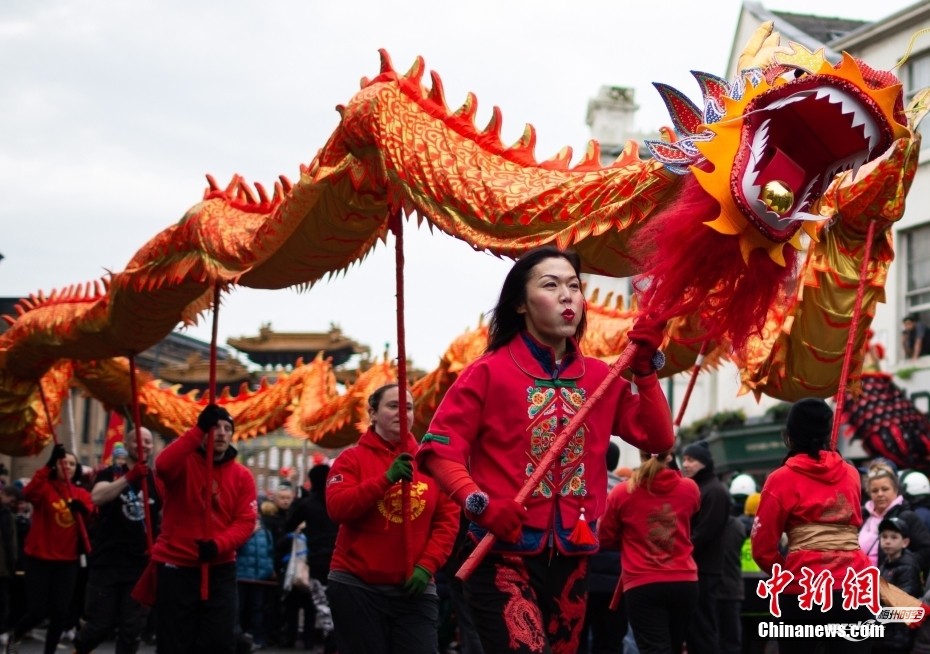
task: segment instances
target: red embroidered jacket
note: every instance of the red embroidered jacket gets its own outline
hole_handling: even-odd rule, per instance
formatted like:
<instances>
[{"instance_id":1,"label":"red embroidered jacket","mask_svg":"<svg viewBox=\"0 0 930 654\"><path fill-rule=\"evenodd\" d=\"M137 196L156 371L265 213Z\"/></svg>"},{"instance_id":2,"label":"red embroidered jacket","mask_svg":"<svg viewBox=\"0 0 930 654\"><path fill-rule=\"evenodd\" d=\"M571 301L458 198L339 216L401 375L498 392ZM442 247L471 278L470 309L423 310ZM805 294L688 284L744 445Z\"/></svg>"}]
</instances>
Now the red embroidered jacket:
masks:
<instances>
[{"instance_id":1,"label":"red embroidered jacket","mask_svg":"<svg viewBox=\"0 0 930 654\"><path fill-rule=\"evenodd\" d=\"M552 442L607 375L609 366L600 360L583 356L575 345L576 354L553 380L535 356L521 334L507 345L481 357L464 370L443 399L422 442L419 457L429 453L467 465L474 483L493 498L514 498ZM497 543L495 551L535 552L545 548L548 536L554 535L558 548L567 553L580 550L566 540L584 508L589 523L600 517L606 505L607 486L606 449L612 433L635 446L655 453L672 447L673 435L670 409L654 374L636 379L638 392L623 378L616 379L573 436L557 463L526 502L528 516L520 543L515 546ZM596 550L596 546L584 547L584 551Z\"/></svg>"}]
</instances>

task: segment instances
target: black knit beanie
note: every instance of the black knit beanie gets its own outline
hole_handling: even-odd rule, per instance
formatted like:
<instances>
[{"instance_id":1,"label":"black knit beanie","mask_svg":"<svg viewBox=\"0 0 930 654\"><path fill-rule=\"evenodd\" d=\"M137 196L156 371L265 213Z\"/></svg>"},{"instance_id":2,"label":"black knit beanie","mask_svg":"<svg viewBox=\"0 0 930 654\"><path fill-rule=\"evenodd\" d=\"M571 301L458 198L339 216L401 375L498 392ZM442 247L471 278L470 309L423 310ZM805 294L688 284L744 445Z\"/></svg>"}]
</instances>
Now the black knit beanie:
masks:
<instances>
[{"instance_id":1,"label":"black knit beanie","mask_svg":"<svg viewBox=\"0 0 930 654\"><path fill-rule=\"evenodd\" d=\"M706 442L704 441L698 441L687 446L682 453L683 456L687 456L700 462L708 469L713 469L714 463L712 455Z\"/></svg>"},{"instance_id":2,"label":"black knit beanie","mask_svg":"<svg viewBox=\"0 0 930 654\"><path fill-rule=\"evenodd\" d=\"M792 449L800 451L812 451L823 448L829 441L832 428L833 412L824 400L817 398L805 398L794 403L789 412L786 423L786 432Z\"/></svg>"}]
</instances>

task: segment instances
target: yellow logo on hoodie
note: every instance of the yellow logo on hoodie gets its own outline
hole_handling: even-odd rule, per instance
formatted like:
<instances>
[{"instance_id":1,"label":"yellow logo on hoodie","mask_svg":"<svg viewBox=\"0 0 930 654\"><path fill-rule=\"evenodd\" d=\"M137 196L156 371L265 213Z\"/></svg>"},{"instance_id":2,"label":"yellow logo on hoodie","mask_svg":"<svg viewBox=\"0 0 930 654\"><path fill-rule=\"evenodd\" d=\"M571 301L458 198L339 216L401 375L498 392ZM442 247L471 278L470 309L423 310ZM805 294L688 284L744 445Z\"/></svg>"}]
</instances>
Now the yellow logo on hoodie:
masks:
<instances>
[{"instance_id":1,"label":"yellow logo on hoodie","mask_svg":"<svg viewBox=\"0 0 930 654\"><path fill-rule=\"evenodd\" d=\"M403 522L402 484L393 484L382 499L378 501L377 506L380 513L389 521L393 523L399 523ZM422 514L426 507L426 501L424 497L428 489L428 484L422 480L410 484L410 519L416 519Z\"/></svg>"}]
</instances>

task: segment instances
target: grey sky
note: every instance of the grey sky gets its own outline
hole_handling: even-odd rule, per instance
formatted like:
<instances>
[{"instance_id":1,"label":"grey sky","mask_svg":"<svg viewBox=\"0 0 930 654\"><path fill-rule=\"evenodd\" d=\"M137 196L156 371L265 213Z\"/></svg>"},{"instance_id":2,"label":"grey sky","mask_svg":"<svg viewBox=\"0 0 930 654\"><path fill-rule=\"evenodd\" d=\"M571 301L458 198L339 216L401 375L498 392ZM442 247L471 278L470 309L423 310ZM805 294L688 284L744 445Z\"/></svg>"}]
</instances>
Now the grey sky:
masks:
<instances>
[{"instance_id":1,"label":"grey sky","mask_svg":"<svg viewBox=\"0 0 930 654\"><path fill-rule=\"evenodd\" d=\"M494 104L502 107L504 142L516 141L527 121L538 128L537 158L544 159L570 144L579 156L589 135L584 122L586 104L602 84L633 86L641 107L636 126L651 129L669 122L651 81L667 82L695 98L698 89L687 71L694 69L723 75L740 6L736 0L698 3L679 0L571 2L478 0L468 3L277 0L272 2L163 0L120 2L97 0L5 0L0 7L0 226L0 296L17 296L97 279L108 270L120 270L146 241L181 217L202 195L207 172L224 184L234 172L270 187L279 173L296 180L300 163L308 163L338 123L334 106L349 100L362 77L378 74L378 47L387 48L398 70L407 70L418 53L442 77L449 106L458 106L470 89L479 97L478 125L484 125ZM280 331L319 331L336 322L346 334L379 350L388 342L395 354L393 240L344 275L304 293L237 290L224 298L219 338L255 334L263 321ZM448 343L492 307L508 263L471 250L466 244L407 225L407 350L417 366L432 369ZM876 19L912 3L817 0L817 14ZM770 8L804 13L813 7L807 0L772 0ZM187 333L209 339L209 317Z\"/></svg>"}]
</instances>

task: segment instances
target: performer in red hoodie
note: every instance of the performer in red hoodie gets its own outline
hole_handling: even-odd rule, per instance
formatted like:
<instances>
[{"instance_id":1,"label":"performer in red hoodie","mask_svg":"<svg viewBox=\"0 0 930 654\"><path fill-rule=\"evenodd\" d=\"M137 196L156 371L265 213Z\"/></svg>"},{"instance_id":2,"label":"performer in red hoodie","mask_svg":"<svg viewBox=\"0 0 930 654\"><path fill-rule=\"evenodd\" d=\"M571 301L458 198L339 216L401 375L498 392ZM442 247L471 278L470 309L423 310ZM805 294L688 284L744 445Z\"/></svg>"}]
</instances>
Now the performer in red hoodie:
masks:
<instances>
[{"instance_id":1,"label":"performer in red hoodie","mask_svg":"<svg viewBox=\"0 0 930 654\"><path fill-rule=\"evenodd\" d=\"M550 471L523 506L514 499L551 444L609 373L606 363L583 355L578 347L586 321L578 255L548 246L529 251L514 264L505 280L491 320L487 352L465 369L444 397L424 437L418 457L472 520L469 530L474 543L489 530L498 538L495 547L465 582L466 594L486 652L537 652L576 653L585 612L587 559L599 546L590 526L603 514L607 492L606 450L612 433L643 449L656 452L670 449L673 439L670 411L654 372L665 325L641 318L627 337L639 346L631 366L635 385L620 377L594 405Z\"/></svg>"},{"instance_id":2,"label":"performer in red hoodie","mask_svg":"<svg viewBox=\"0 0 930 654\"><path fill-rule=\"evenodd\" d=\"M671 450L654 456L641 451L641 465L627 482L616 486L608 497L607 509L598 528L601 547L619 547L621 552L621 570L620 589L637 646L641 652L680 652L687 633L689 622L698 600L698 575L690 536L691 520L700 505L700 493L696 483L667 466L674 460Z\"/></svg>"},{"instance_id":3,"label":"performer in red hoodie","mask_svg":"<svg viewBox=\"0 0 930 654\"><path fill-rule=\"evenodd\" d=\"M776 565L791 575L772 578L767 594L780 594L778 605L785 624L857 623L875 619L866 605L844 610L843 583L850 570L858 576L872 565L858 543L858 531L862 523L861 506L861 483L858 471L830 447L833 412L822 399L807 398L798 401L791 407L786 424L785 439L788 452L784 464L770 475L765 482L751 536L753 558L762 570L771 574ZM850 653L871 651L872 643L867 640L856 642L837 637L824 639L779 638L779 646L782 651L821 651ZM801 608L800 599L805 568L815 578L826 572L825 594L813 596L830 603L829 611L823 604ZM778 547L783 532L788 534L788 555L783 556ZM864 578L851 585L863 589L868 579ZM874 584L877 599L877 569Z\"/></svg>"},{"instance_id":4,"label":"performer in red hoodie","mask_svg":"<svg viewBox=\"0 0 930 654\"><path fill-rule=\"evenodd\" d=\"M82 547L77 516L87 517L95 509L87 490L72 483L79 468L75 455L66 451L63 444L54 444L47 466L38 469L24 489L23 496L33 506L32 521L25 543L25 581L27 609L10 635L6 652L14 653L19 651L19 644L26 633L47 617L49 622L44 649L45 654L53 654L56 650L74 596Z\"/></svg>"},{"instance_id":5,"label":"performer in red hoodie","mask_svg":"<svg viewBox=\"0 0 930 654\"><path fill-rule=\"evenodd\" d=\"M210 404L201 412L196 426L168 445L156 458L155 471L162 495L163 509L161 531L153 548L151 559L157 564L157 639L159 651L181 654L231 653L235 650L234 633L237 598L235 553L251 536L256 522L256 486L250 471L236 460L237 452L231 445L234 426L233 418L225 408ZM201 599L201 566L204 562L209 565L209 594L206 600ZM207 447L209 438L213 439L212 477L208 474ZM210 507L205 506L205 488L212 488ZM209 517L209 527L205 529L204 516Z\"/></svg>"},{"instance_id":6,"label":"performer in red hoodie","mask_svg":"<svg viewBox=\"0 0 930 654\"><path fill-rule=\"evenodd\" d=\"M412 434L400 434L400 411L407 411L408 425L413 423L413 399L408 391L401 403L398 384L388 384L376 390L368 399L371 425L355 446L342 452L334 462L327 480L326 506L332 520L340 525L331 562L327 589L338 651L355 653L390 652L394 654L431 654L438 649L439 600L433 577L449 556L459 527L459 509L440 489L439 483L413 463L418 444ZM409 515L405 515L404 492L409 492Z\"/></svg>"}]
</instances>

